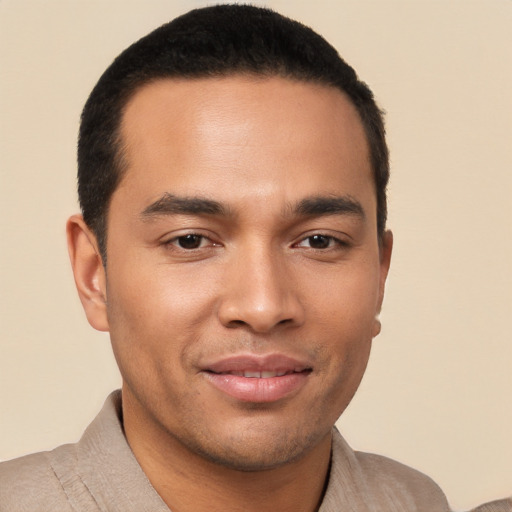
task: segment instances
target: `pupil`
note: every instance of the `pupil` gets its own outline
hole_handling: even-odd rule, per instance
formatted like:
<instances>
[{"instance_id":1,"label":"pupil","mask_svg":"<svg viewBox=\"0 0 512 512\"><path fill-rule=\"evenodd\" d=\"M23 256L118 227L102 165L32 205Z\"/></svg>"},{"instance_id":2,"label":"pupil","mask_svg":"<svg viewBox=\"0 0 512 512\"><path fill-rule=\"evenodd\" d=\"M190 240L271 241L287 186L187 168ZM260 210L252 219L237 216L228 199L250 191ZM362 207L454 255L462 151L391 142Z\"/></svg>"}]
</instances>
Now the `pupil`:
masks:
<instances>
[{"instance_id":1,"label":"pupil","mask_svg":"<svg viewBox=\"0 0 512 512\"><path fill-rule=\"evenodd\" d=\"M181 248L188 249L195 249L199 247L201 242L201 237L197 235L191 234L190 235L186 235L181 237L179 237L178 241Z\"/></svg>"},{"instance_id":2,"label":"pupil","mask_svg":"<svg viewBox=\"0 0 512 512\"><path fill-rule=\"evenodd\" d=\"M319 249L323 249L328 247L329 245L329 238L325 236L321 235L316 235L309 237L311 247Z\"/></svg>"}]
</instances>

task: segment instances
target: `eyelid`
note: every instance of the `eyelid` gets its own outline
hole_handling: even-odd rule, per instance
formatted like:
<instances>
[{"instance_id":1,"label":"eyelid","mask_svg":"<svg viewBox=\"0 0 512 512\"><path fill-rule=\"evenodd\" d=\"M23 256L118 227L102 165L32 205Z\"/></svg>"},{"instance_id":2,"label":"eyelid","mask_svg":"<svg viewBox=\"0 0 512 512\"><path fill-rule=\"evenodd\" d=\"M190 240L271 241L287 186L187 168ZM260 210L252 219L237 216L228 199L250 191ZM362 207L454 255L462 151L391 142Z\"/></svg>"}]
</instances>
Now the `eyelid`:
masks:
<instances>
[{"instance_id":1,"label":"eyelid","mask_svg":"<svg viewBox=\"0 0 512 512\"><path fill-rule=\"evenodd\" d=\"M190 233L188 234L182 235L172 238L166 242L166 245L171 245L175 246L178 250L191 251L201 249L205 247L204 244L205 241L210 241L210 239L202 235L199 235ZM189 248L181 247L179 244L180 239L184 238L191 236L199 238L199 246L197 247ZM215 244L211 243L207 245L210 246Z\"/></svg>"},{"instance_id":2,"label":"eyelid","mask_svg":"<svg viewBox=\"0 0 512 512\"><path fill-rule=\"evenodd\" d=\"M336 245L346 247L351 245L352 237L346 233L338 232L334 233L328 230L313 230L306 233L301 234L296 240L293 244L293 246L297 246L308 239L315 236L319 236L327 238L335 242ZM320 250L327 250L325 249L317 249Z\"/></svg>"},{"instance_id":3,"label":"eyelid","mask_svg":"<svg viewBox=\"0 0 512 512\"><path fill-rule=\"evenodd\" d=\"M166 246L172 246L179 250L186 252L190 252L194 250L204 249L208 247L221 246L222 244L215 239L217 238L210 233L206 234L203 230L199 229L195 229L185 229L181 231L175 232L168 234L161 239L161 245ZM207 247L199 247L195 249L187 249L179 247L176 243L179 239L191 235L196 236L202 239L210 242Z\"/></svg>"}]
</instances>

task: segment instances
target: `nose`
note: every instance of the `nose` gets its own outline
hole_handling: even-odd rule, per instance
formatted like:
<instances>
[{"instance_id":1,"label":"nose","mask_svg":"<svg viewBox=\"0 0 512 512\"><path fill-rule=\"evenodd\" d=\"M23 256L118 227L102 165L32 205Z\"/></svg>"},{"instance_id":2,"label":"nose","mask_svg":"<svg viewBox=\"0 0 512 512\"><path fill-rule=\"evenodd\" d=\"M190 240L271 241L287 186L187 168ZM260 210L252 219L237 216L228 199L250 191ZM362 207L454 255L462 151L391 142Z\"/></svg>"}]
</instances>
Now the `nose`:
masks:
<instances>
[{"instance_id":1,"label":"nose","mask_svg":"<svg viewBox=\"0 0 512 512\"><path fill-rule=\"evenodd\" d=\"M294 277L293 269L288 268L285 260L286 256L273 254L271 250L265 249L259 249L241 254L231 261L224 281L223 292L218 312L220 321L226 327L245 327L256 333L268 333L279 327L301 325L304 320L304 309L298 294L299 284Z\"/></svg>"}]
</instances>

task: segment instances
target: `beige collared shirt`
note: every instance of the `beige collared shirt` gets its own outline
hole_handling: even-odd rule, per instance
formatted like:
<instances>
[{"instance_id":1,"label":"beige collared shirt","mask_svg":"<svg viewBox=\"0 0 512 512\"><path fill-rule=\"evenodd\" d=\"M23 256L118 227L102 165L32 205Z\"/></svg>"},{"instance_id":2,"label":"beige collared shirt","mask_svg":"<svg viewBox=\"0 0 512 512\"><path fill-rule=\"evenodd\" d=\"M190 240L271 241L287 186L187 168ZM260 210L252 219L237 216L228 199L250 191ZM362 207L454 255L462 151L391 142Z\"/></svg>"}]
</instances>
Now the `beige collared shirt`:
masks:
<instances>
[{"instance_id":1,"label":"beige collared shirt","mask_svg":"<svg viewBox=\"0 0 512 512\"><path fill-rule=\"evenodd\" d=\"M149 482L136 460L127 443L122 428L120 391L110 394L100 413L86 430L79 443L60 446L53 451L34 454L0 464L0 512L171 512ZM444 512L450 510L445 496L436 484L423 474L389 459L380 456L353 451L338 432L334 429L331 471L327 489L319 512Z\"/></svg>"}]
</instances>

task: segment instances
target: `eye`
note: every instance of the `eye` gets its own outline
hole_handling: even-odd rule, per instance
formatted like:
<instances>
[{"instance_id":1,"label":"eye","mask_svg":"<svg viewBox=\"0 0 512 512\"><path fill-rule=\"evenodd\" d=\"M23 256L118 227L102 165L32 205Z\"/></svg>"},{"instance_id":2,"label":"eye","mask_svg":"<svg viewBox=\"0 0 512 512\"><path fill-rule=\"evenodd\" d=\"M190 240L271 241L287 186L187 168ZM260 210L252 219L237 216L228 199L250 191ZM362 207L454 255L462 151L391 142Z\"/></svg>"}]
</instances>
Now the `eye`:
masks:
<instances>
[{"instance_id":1,"label":"eye","mask_svg":"<svg viewBox=\"0 0 512 512\"><path fill-rule=\"evenodd\" d=\"M305 238L298 243L296 247L306 247L319 250L332 248L337 245L345 245L342 241L331 236L320 234L315 234Z\"/></svg>"},{"instance_id":2,"label":"eye","mask_svg":"<svg viewBox=\"0 0 512 512\"><path fill-rule=\"evenodd\" d=\"M172 262L189 262L198 261L214 256L223 245L214 233L192 230L187 231L183 230L174 232L174 237L170 232L159 244L164 251L165 258Z\"/></svg>"},{"instance_id":3,"label":"eye","mask_svg":"<svg viewBox=\"0 0 512 512\"><path fill-rule=\"evenodd\" d=\"M197 235L193 234L189 234L177 238L176 241L179 246L184 249L195 249L200 247L203 241L204 237Z\"/></svg>"},{"instance_id":4,"label":"eye","mask_svg":"<svg viewBox=\"0 0 512 512\"><path fill-rule=\"evenodd\" d=\"M189 233L174 238L165 243L165 244L176 247L180 249L188 250L192 250L202 248L207 246L216 245L210 240L204 236L199 234Z\"/></svg>"}]
</instances>

